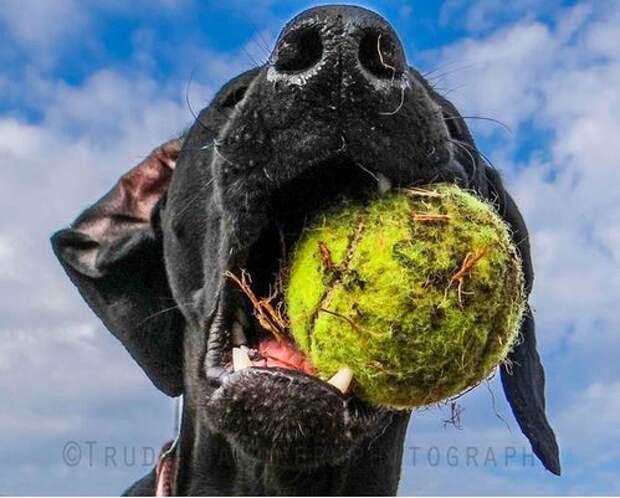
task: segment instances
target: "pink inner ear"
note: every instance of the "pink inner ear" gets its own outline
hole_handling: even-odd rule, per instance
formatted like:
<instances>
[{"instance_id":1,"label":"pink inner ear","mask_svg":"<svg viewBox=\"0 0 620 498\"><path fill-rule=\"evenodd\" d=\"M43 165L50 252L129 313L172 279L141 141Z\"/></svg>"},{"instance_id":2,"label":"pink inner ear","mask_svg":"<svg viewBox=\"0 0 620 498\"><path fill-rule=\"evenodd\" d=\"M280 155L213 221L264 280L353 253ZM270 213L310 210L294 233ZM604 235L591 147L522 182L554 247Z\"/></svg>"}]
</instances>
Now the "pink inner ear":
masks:
<instances>
[{"instance_id":1,"label":"pink inner ear","mask_svg":"<svg viewBox=\"0 0 620 498\"><path fill-rule=\"evenodd\" d=\"M128 215L141 221L148 222L152 210L168 187L181 146L181 140L174 140L163 145L154 150L145 160L122 177L118 185L119 193L122 209Z\"/></svg>"},{"instance_id":2,"label":"pink inner ear","mask_svg":"<svg viewBox=\"0 0 620 498\"><path fill-rule=\"evenodd\" d=\"M151 212L168 187L182 144L182 139L175 139L164 144L152 151L147 158L124 175L110 192L96 204L86 217L78 220L73 228L87 235L94 240L100 241L104 238L112 236L119 230L142 228L143 225L149 223Z\"/></svg>"}]
</instances>

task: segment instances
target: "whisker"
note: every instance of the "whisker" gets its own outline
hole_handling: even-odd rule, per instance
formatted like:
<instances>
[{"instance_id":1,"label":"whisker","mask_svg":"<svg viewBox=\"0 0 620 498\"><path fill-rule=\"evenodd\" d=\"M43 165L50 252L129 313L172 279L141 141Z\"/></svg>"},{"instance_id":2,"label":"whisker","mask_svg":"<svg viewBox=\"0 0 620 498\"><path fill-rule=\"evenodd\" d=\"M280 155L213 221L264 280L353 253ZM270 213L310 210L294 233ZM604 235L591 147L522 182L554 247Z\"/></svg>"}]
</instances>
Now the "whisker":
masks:
<instances>
[{"instance_id":1,"label":"whisker","mask_svg":"<svg viewBox=\"0 0 620 498\"><path fill-rule=\"evenodd\" d=\"M478 65L478 63L469 63L471 64L464 65L439 74L431 78L425 77L431 82L438 83L443 79L455 73L469 69Z\"/></svg>"},{"instance_id":2,"label":"whisker","mask_svg":"<svg viewBox=\"0 0 620 498\"><path fill-rule=\"evenodd\" d=\"M195 303L192 301L187 301L177 302L175 298L161 296L159 299L171 300L176 302L176 304L167 308L158 311L148 316L138 323L138 327L158 316L171 312L179 308L184 305L191 305Z\"/></svg>"},{"instance_id":3,"label":"whisker","mask_svg":"<svg viewBox=\"0 0 620 498\"><path fill-rule=\"evenodd\" d=\"M477 165L478 163L474 157L474 156L466 146L467 144L461 141L452 138L448 138L447 140L457 146L461 148L461 150L465 152L471 161L473 171L472 172L472 178L476 177L477 171ZM476 149L475 151L477 154L478 152Z\"/></svg>"},{"instance_id":4,"label":"whisker","mask_svg":"<svg viewBox=\"0 0 620 498\"><path fill-rule=\"evenodd\" d=\"M248 49L244 46L243 45L242 49L246 55L250 60L252 63L254 68L262 67L261 66L265 64L263 63L265 62L260 63L255 59Z\"/></svg>"},{"instance_id":5,"label":"whisker","mask_svg":"<svg viewBox=\"0 0 620 498\"><path fill-rule=\"evenodd\" d=\"M433 73L438 73L439 71L446 70L451 67L461 63L463 61L452 61L454 62L449 62L441 65L437 67L434 69L430 70L425 73L421 73L421 76L425 78L426 79L431 79L431 75L435 74ZM454 70L458 69L458 67L457 68L453 68Z\"/></svg>"},{"instance_id":6,"label":"whisker","mask_svg":"<svg viewBox=\"0 0 620 498\"><path fill-rule=\"evenodd\" d=\"M401 88L401 93L400 102L398 106L394 111L386 112L379 112L379 114L385 116L389 116L396 115L402 108L404 104L405 98L405 89L404 84Z\"/></svg>"},{"instance_id":7,"label":"whisker","mask_svg":"<svg viewBox=\"0 0 620 498\"><path fill-rule=\"evenodd\" d=\"M462 84L455 87L445 90L434 87L433 88L445 98L446 98L451 94L467 86L466 84Z\"/></svg>"},{"instance_id":8,"label":"whisker","mask_svg":"<svg viewBox=\"0 0 620 498\"><path fill-rule=\"evenodd\" d=\"M257 44L265 53L266 58L265 62L269 61L269 57L271 54L270 43L264 38L262 32L258 28L258 27L247 15L243 14L243 15L247 22L251 25L254 30L256 36L255 37Z\"/></svg>"},{"instance_id":9,"label":"whisker","mask_svg":"<svg viewBox=\"0 0 620 498\"><path fill-rule=\"evenodd\" d=\"M475 147L465 142L459 141L458 141L460 144L475 152L477 154L491 167L495 169L496 169L494 165L490 159L483 153Z\"/></svg>"},{"instance_id":10,"label":"whisker","mask_svg":"<svg viewBox=\"0 0 620 498\"><path fill-rule=\"evenodd\" d=\"M147 322L157 317L175 310L179 308L181 306L177 304L168 308L163 309L148 316L136 325L138 326L136 327L140 327L143 325Z\"/></svg>"},{"instance_id":11,"label":"whisker","mask_svg":"<svg viewBox=\"0 0 620 498\"><path fill-rule=\"evenodd\" d=\"M450 120L469 119L473 119L486 121L491 122L500 126L510 133L512 133L512 129L506 124L501 121L494 118L487 117L481 116L475 116L471 115L469 116L451 116L443 118L445 121Z\"/></svg>"},{"instance_id":12,"label":"whisker","mask_svg":"<svg viewBox=\"0 0 620 498\"><path fill-rule=\"evenodd\" d=\"M191 197L189 199L186 203L179 211L175 213L178 217L179 216L183 215L186 211L190 209L196 201L202 197L203 193L202 191L199 191ZM215 179L211 178L205 185L205 187L207 187L213 183Z\"/></svg>"},{"instance_id":13,"label":"whisker","mask_svg":"<svg viewBox=\"0 0 620 498\"><path fill-rule=\"evenodd\" d=\"M359 167L360 169L368 174L379 183L381 181L380 180L377 175L375 175L372 171L367 168L362 164L358 162L355 162L355 165Z\"/></svg>"},{"instance_id":14,"label":"whisker","mask_svg":"<svg viewBox=\"0 0 620 498\"><path fill-rule=\"evenodd\" d=\"M216 155L224 161L229 164L239 169L241 169L239 165L225 157L218 149L218 143L214 140L213 148Z\"/></svg>"},{"instance_id":15,"label":"whisker","mask_svg":"<svg viewBox=\"0 0 620 498\"><path fill-rule=\"evenodd\" d=\"M196 67L194 67L191 72L186 88L185 97L185 101L189 111L192 116L197 123L204 129L217 137L218 132L201 121L196 113L193 108L190 101L189 93L191 85L196 69Z\"/></svg>"}]
</instances>

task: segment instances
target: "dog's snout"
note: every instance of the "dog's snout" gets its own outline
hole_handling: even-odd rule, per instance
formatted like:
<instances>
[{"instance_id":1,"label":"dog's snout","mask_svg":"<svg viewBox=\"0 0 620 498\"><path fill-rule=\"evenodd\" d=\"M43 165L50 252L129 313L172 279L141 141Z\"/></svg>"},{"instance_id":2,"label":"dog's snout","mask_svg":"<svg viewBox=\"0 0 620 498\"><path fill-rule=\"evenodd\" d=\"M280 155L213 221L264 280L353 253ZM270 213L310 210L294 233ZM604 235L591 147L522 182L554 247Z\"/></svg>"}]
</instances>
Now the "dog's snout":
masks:
<instances>
[{"instance_id":1,"label":"dog's snout","mask_svg":"<svg viewBox=\"0 0 620 498\"><path fill-rule=\"evenodd\" d=\"M407 66L403 48L397 34L387 21L373 12L358 7L338 6L336 7L320 7L309 10L301 14L285 27L279 39L272 57L272 63L275 70L283 76L311 71L330 74L336 71L351 72L358 68L366 78L392 80L398 75L404 72Z\"/></svg>"}]
</instances>

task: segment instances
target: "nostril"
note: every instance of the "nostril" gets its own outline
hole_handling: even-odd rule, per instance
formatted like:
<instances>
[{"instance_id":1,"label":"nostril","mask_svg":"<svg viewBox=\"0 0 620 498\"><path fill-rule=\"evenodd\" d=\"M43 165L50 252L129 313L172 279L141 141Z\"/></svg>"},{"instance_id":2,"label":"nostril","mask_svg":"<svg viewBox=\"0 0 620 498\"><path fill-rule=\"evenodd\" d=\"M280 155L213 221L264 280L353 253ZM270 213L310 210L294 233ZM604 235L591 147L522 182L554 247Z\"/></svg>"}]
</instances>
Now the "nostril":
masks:
<instances>
[{"instance_id":1,"label":"nostril","mask_svg":"<svg viewBox=\"0 0 620 498\"><path fill-rule=\"evenodd\" d=\"M277 48L277 57L275 63L276 69L283 72L296 72L306 70L312 67L321 59L323 52L323 45L319 31L315 28L301 28L288 32L282 39Z\"/></svg>"},{"instance_id":2,"label":"nostril","mask_svg":"<svg viewBox=\"0 0 620 498\"><path fill-rule=\"evenodd\" d=\"M402 70L399 63L398 49L394 39L390 35L373 30L369 30L364 35L361 40L359 48L359 60L363 67L377 77L387 79L392 79L401 74Z\"/></svg>"}]
</instances>

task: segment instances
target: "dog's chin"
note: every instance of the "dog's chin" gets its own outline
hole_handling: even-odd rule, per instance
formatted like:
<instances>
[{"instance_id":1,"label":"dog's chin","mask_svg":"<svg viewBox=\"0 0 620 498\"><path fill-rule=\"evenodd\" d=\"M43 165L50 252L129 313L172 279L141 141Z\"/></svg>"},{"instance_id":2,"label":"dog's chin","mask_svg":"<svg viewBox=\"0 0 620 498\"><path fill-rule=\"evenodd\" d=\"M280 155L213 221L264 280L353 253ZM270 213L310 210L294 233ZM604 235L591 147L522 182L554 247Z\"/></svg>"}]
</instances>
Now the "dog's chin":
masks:
<instances>
[{"instance_id":1,"label":"dog's chin","mask_svg":"<svg viewBox=\"0 0 620 498\"><path fill-rule=\"evenodd\" d=\"M391 412L367 404L352 394L346 385L333 385L321 378L297 347L286 330L276 338L257 317L252 301L240 288L245 282L259 298L271 295L281 270L306 223L313 214L342 199L365 198L382 193L389 189L389 182L377 173L362 169L351 162L339 161L313 168L313 174L302 176L283 186L273 196L270 217L260 235L248 248L246 257L239 256L229 268L208 333L204 364L206 395L204 421L210 430L225 437L236 451L266 463L289 468L307 468L337 464L351 455L362 441L383 430L391 417Z\"/></svg>"},{"instance_id":2,"label":"dog's chin","mask_svg":"<svg viewBox=\"0 0 620 498\"><path fill-rule=\"evenodd\" d=\"M272 368L250 368L234 373L225 379L221 387L214 392L207 404L207 417L210 428L225 436L234 447L249 456L272 465L300 469L336 464L344 460L354 451L361 439L369 436L389 421L389 414L366 406L353 396L343 396L337 389L306 374L276 367Z\"/></svg>"}]
</instances>

